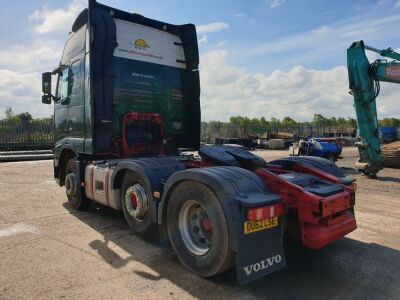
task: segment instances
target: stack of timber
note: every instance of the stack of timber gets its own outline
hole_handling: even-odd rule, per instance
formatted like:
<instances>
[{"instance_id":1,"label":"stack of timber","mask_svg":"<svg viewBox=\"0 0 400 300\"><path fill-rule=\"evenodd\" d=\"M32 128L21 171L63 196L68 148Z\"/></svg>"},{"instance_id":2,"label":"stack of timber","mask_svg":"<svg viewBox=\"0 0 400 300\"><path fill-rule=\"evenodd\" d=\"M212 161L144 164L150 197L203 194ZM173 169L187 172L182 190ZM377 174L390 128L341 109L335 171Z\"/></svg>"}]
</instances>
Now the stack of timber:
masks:
<instances>
[{"instance_id":1,"label":"stack of timber","mask_svg":"<svg viewBox=\"0 0 400 300\"><path fill-rule=\"evenodd\" d=\"M276 133L270 133L268 137L270 139L292 139L294 138L294 134L293 133L283 132L278 132Z\"/></svg>"},{"instance_id":2,"label":"stack of timber","mask_svg":"<svg viewBox=\"0 0 400 300\"><path fill-rule=\"evenodd\" d=\"M381 152L385 167L400 168L400 141L397 141L392 143L381 145L381 148L382 152Z\"/></svg>"}]
</instances>

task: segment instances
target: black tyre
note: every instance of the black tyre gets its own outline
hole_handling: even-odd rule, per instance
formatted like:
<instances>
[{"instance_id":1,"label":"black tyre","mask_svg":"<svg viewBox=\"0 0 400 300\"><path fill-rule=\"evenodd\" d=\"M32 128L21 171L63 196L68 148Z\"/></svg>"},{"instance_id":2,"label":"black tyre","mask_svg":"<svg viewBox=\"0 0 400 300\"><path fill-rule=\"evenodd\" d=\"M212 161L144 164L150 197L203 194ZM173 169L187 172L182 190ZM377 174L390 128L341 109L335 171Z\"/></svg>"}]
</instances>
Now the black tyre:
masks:
<instances>
[{"instance_id":1,"label":"black tyre","mask_svg":"<svg viewBox=\"0 0 400 300\"><path fill-rule=\"evenodd\" d=\"M72 207L76 209L82 210L88 208L91 202L84 195L79 192L80 186L80 180L78 174L78 166L75 159L71 157L68 161L65 167L65 187L68 200Z\"/></svg>"},{"instance_id":2,"label":"black tyre","mask_svg":"<svg viewBox=\"0 0 400 300\"><path fill-rule=\"evenodd\" d=\"M127 172L124 177L121 189L121 204L125 219L132 231L137 234L142 236L154 233L157 226L157 224L153 222L152 217L153 204L151 190L143 178L137 174L132 172Z\"/></svg>"},{"instance_id":3,"label":"black tyre","mask_svg":"<svg viewBox=\"0 0 400 300\"><path fill-rule=\"evenodd\" d=\"M232 267L234 260L234 254L229 247L229 238L226 220L222 209L214 193L207 187L199 182L191 181L185 181L177 186L170 196L167 211L167 227L170 240L173 248L182 264L193 273L199 276L206 277L212 276L222 272Z\"/></svg>"}]
</instances>

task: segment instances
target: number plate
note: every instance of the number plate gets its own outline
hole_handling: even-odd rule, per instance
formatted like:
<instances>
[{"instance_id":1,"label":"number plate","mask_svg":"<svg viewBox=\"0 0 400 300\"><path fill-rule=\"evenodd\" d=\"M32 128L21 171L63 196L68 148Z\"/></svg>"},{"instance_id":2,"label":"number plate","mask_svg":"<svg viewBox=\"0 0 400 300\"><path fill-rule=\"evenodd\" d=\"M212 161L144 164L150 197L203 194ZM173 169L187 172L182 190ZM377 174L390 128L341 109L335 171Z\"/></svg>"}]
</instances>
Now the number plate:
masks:
<instances>
[{"instance_id":1,"label":"number plate","mask_svg":"<svg viewBox=\"0 0 400 300\"><path fill-rule=\"evenodd\" d=\"M260 220L254 221L246 221L244 224L244 234L248 234L259 231L278 226L278 217L274 217L274 218Z\"/></svg>"}]
</instances>

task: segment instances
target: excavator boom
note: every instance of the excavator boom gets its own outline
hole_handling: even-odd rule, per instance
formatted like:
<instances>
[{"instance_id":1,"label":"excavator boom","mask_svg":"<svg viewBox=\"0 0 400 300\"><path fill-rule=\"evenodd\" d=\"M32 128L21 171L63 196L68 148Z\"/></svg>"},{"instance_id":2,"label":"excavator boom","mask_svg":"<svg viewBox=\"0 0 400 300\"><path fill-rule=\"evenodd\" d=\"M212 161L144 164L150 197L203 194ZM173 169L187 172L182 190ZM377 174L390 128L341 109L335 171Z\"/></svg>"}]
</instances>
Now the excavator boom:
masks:
<instances>
[{"instance_id":1,"label":"excavator boom","mask_svg":"<svg viewBox=\"0 0 400 300\"><path fill-rule=\"evenodd\" d=\"M365 45L363 41L359 41L353 43L347 51L347 63L350 92L354 97L354 104L356 112L357 124L358 129L356 146L358 146L360 157L355 167L370 177L375 177L379 170L383 169L383 163L380 146L376 103L376 99L379 94L381 81L396 83L400 83L400 54L395 52L390 48L381 50ZM378 59L374 62L370 63L366 55L365 50L373 51L378 53L383 57L394 59L394 61L389 62L384 59Z\"/></svg>"}]
</instances>

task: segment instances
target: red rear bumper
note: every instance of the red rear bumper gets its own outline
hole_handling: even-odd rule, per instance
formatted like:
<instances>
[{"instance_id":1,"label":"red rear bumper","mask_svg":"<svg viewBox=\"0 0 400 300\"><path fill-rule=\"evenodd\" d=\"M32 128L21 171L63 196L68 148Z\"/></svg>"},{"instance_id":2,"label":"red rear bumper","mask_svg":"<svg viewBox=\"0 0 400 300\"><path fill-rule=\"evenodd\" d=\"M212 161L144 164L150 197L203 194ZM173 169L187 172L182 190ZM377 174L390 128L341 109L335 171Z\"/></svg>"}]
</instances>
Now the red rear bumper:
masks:
<instances>
[{"instance_id":1,"label":"red rear bumper","mask_svg":"<svg viewBox=\"0 0 400 300\"><path fill-rule=\"evenodd\" d=\"M302 231L303 245L311 249L319 249L324 247L334 241L346 235L351 232L357 228L356 220L354 214L350 211L346 211L344 215L342 216L340 221L330 225L329 224L316 224L304 223L302 226Z\"/></svg>"}]
</instances>

